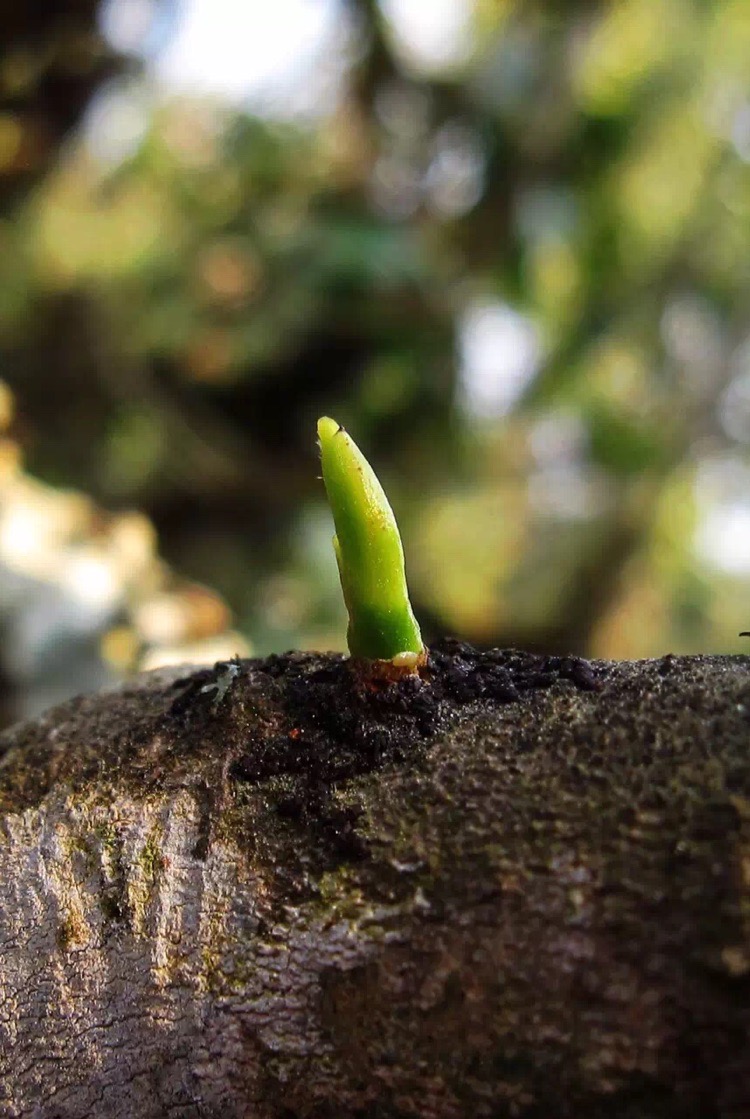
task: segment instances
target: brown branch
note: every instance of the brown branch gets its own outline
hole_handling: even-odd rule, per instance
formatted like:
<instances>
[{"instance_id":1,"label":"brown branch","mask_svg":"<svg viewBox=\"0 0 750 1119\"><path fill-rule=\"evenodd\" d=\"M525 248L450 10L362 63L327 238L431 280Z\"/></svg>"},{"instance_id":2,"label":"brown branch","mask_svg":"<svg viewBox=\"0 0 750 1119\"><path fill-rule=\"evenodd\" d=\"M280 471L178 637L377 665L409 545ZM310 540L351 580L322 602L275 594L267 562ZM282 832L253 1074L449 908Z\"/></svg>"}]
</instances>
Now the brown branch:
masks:
<instances>
[{"instance_id":1,"label":"brown branch","mask_svg":"<svg viewBox=\"0 0 750 1119\"><path fill-rule=\"evenodd\" d=\"M370 688L339 658L300 655L140 678L123 690L73 701L5 734L0 744L0 1115L38 1117L365 1117L740 1117L750 1098L747 999L750 964L748 845L750 835L749 660L744 657L671 658L632 664L591 663L447 645L433 653L429 680Z\"/></svg>"}]
</instances>

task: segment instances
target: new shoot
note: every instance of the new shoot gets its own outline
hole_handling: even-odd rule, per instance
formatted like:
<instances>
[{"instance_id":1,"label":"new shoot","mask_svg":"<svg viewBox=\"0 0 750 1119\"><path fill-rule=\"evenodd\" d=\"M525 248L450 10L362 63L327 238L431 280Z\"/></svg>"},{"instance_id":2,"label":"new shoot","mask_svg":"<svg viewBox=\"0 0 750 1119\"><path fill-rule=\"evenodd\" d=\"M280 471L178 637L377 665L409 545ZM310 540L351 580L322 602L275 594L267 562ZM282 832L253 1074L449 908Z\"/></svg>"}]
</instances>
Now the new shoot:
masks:
<instances>
[{"instance_id":1,"label":"new shoot","mask_svg":"<svg viewBox=\"0 0 750 1119\"><path fill-rule=\"evenodd\" d=\"M336 529L333 543L349 620L347 636L349 650L353 658L391 662L395 667L414 671L424 661L425 653L420 631L409 601L405 575L403 548L393 511L373 470L345 429L328 416L317 421L323 478Z\"/></svg>"}]
</instances>

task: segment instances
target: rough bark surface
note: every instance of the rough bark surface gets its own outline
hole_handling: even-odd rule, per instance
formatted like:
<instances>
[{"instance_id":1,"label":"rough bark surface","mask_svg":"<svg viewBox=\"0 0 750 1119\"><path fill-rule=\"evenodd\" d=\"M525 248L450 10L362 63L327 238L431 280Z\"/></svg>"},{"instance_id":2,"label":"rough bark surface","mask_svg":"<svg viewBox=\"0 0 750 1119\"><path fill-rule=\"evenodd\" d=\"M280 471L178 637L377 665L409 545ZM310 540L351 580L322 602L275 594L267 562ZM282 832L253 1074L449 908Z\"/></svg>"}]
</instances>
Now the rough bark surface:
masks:
<instances>
[{"instance_id":1,"label":"rough bark surface","mask_svg":"<svg viewBox=\"0 0 750 1119\"><path fill-rule=\"evenodd\" d=\"M0 1116L44 1119L464 1117L739 1119L750 1115L750 658L702 657L615 664L472 650L454 643L433 651L426 679L374 685L339 658L299 655L142 677L119 691L75 700L5 734L0 752Z\"/></svg>"}]
</instances>

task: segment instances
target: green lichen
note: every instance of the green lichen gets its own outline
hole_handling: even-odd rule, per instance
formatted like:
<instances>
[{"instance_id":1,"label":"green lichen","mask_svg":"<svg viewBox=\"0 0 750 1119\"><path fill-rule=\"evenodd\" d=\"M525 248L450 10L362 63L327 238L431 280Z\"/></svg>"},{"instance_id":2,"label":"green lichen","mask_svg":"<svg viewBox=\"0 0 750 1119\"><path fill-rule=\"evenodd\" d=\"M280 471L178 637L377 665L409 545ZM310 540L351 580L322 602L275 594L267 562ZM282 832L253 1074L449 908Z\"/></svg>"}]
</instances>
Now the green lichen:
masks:
<instances>
[{"instance_id":1,"label":"green lichen","mask_svg":"<svg viewBox=\"0 0 750 1119\"><path fill-rule=\"evenodd\" d=\"M144 880L152 888L155 884L157 876L163 865L163 859L160 852L159 845L162 830L160 826L156 826L150 833L142 849L138 862L142 872Z\"/></svg>"},{"instance_id":2,"label":"green lichen","mask_svg":"<svg viewBox=\"0 0 750 1119\"><path fill-rule=\"evenodd\" d=\"M56 944L59 950L63 952L86 945L90 939L91 931L80 905L73 899L70 904L63 912L55 933Z\"/></svg>"},{"instance_id":3,"label":"green lichen","mask_svg":"<svg viewBox=\"0 0 750 1119\"><path fill-rule=\"evenodd\" d=\"M158 822L151 829L132 867L127 886L127 897L132 918L133 929L136 933L145 934L146 918L148 908L156 888L159 875L163 867L163 860L160 849L163 827Z\"/></svg>"},{"instance_id":4,"label":"green lichen","mask_svg":"<svg viewBox=\"0 0 750 1119\"><path fill-rule=\"evenodd\" d=\"M123 861L122 843L116 827L110 820L101 817L99 813L111 810L106 803L100 804L93 802L88 805L89 814L96 817L91 830L94 841L94 849L90 866L98 865L102 878L102 884L98 897L103 919L108 924L118 924L127 918L129 910ZM98 845L98 858L96 850Z\"/></svg>"},{"instance_id":5,"label":"green lichen","mask_svg":"<svg viewBox=\"0 0 750 1119\"><path fill-rule=\"evenodd\" d=\"M64 918L59 924L56 931L56 944L59 950L64 952L67 951L73 938L73 932L69 918Z\"/></svg>"}]
</instances>

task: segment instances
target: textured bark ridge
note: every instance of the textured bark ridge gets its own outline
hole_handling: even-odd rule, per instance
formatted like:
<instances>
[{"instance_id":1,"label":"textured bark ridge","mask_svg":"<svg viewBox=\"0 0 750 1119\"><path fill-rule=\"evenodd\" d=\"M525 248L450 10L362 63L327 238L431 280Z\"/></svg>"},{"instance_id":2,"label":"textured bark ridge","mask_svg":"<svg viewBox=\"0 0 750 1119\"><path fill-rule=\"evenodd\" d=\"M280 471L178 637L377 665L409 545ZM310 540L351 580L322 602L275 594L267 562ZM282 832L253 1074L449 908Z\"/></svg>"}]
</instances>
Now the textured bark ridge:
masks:
<instances>
[{"instance_id":1,"label":"textured bark ridge","mask_svg":"<svg viewBox=\"0 0 750 1119\"><path fill-rule=\"evenodd\" d=\"M425 678L376 685L338 658L296 655L141 677L122 690L75 700L5 734L0 746L0 1116L42 1119L236 1119L463 1117L744 1119L750 1109L750 658L703 657L616 664L549 658L447 644L433 651Z\"/></svg>"}]
</instances>

